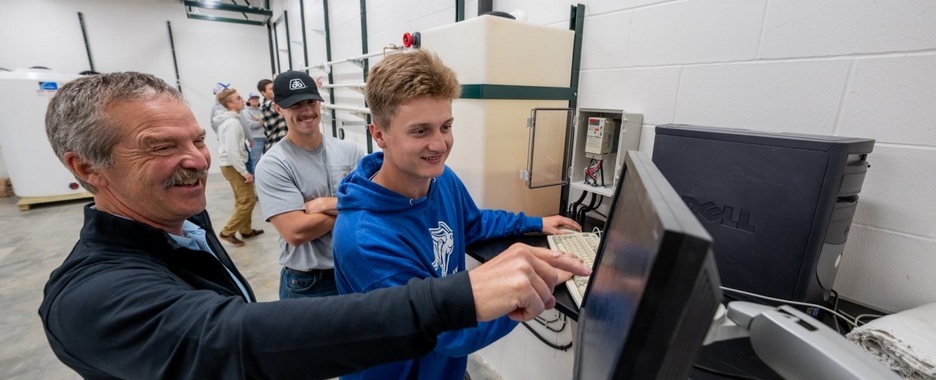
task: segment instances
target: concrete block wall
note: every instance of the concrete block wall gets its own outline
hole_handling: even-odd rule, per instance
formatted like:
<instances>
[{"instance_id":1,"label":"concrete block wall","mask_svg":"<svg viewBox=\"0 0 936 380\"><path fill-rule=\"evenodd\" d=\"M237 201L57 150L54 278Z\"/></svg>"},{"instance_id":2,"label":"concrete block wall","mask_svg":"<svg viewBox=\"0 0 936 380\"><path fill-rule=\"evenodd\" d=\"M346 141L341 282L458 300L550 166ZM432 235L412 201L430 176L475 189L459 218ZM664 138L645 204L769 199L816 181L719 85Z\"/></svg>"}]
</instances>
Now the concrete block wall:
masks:
<instances>
[{"instance_id":1,"label":"concrete block wall","mask_svg":"<svg viewBox=\"0 0 936 380\"><path fill-rule=\"evenodd\" d=\"M877 142L850 236L835 287L843 296L892 312L936 301L936 281L919 272L936 264L936 200L926 196L936 184L936 172L931 167L936 149L936 107L936 5L924 1L885 5L869 1L850 2L768 1L709 1L694 0L661 2L611 10L598 14L586 7L586 40L584 44L580 106L611 107L644 114L646 124L640 149L652 153L653 127L665 123L682 123L774 131L875 138ZM615 59L608 63L605 41L597 42L590 26L603 27L595 33L621 39Z\"/></svg>"}]
</instances>

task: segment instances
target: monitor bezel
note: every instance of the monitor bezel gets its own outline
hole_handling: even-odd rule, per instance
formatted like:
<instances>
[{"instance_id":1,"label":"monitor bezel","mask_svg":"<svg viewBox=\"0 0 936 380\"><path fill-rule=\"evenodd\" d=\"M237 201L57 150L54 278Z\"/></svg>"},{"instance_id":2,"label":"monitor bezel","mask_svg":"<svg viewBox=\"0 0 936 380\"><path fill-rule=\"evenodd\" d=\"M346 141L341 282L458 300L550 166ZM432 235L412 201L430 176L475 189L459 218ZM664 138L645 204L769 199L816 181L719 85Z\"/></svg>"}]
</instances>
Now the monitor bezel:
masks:
<instances>
[{"instance_id":1,"label":"monitor bezel","mask_svg":"<svg viewBox=\"0 0 936 380\"><path fill-rule=\"evenodd\" d=\"M686 318L693 318L689 313L714 313L721 300L718 276L712 252L712 239L648 156L636 151L628 151L609 209L604 233L592 268L596 274L605 254L608 232L623 196L625 181L629 178L641 181L640 187L646 191L647 201L653 203L657 220L663 233L658 240L659 246L644 289L631 322L627 336L621 347L612 370L612 378L655 377L660 374L686 376L691 366L684 363L671 363L675 357L681 358L690 354L694 362L709 324L693 323L685 324ZM582 342L589 318L587 311L592 290L590 285L584 295L579 316L578 342ZM583 370L579 364L584 344L578 343L575 352L574 378L579 378ZM699 297L702 310L694 310L679 303L688 298L690 303ZM693 342L683 347L674 346L681 334L689 336ZM676 281L672 286L668 280L670 276L693 276L693 281ZM679 252L695 252L696 254L676 259ZM684 351L674 354L671 350Z\"/></svg>"}]
</instances>

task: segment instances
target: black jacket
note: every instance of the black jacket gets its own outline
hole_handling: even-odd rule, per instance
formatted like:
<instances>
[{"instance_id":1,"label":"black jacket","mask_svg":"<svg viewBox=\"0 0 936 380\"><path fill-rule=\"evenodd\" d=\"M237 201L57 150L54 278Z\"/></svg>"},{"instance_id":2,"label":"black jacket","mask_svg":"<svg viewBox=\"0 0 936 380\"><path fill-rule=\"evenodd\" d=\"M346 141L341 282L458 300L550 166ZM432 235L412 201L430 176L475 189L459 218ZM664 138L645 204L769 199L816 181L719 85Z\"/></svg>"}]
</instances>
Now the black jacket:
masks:
<instances>
[{"instance_id":1,"label":"black jacket","mask_svg":"<svg viewBox=\"0 0 936 380\"><path fill-rule=\"evenodd\" d=\"M338 297L294 299L272 302L248 303L220 262L247 285L218 241L205 212L188 219L206 230L208 240L219 260L208 253L182 248L163 230L95 210L89 206L85 208L85 220L79 240L64 263L51 274L39 312L52 348L59 359L84 377L92 379L124 378L129 379L230 379L251 378L274 379L308 379L332 377L389 361L417 357L433 349L438 332L476 325L474 303L466 271L441 279L413 280L406 286Z\"/></svg>"}]
</instances>

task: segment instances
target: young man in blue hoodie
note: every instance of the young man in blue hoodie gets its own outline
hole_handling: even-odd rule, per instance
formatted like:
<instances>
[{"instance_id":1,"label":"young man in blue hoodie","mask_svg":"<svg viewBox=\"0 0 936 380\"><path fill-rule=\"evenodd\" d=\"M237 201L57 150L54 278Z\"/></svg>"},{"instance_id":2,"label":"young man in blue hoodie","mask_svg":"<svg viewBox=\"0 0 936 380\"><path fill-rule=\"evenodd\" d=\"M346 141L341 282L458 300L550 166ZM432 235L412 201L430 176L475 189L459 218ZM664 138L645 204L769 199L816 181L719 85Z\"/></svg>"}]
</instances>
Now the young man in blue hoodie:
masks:
<instances>
[{"instance_id":1,"label":"young man in blue hoodie","mask_svg":"<svg viewBox=\"0 0 936 380\"><path fill-rule=\"evenodd\" d=\"M373 67L369 75L366 96L374 119L368 129L382 151L363 158L356 169L341 184L338 191L338 216L333 235L336 278L340 293L362 293L405 284L413 278L439 278L466 270L464 247L474 241L529 232L561 233L560 227L581 230L580 226L570 219L558 215L542 218L498 210L479 210L461 181L445 163L453 144L452 100L460 95L460 86L455 74L436 55L424 49L389 56ZM499 318L471 328L441 333L435 350L417 359L393 362L349 375L342 379L463 379L466 370L467 355L491 343L510 332L517 324L507 318Z\"/></svg>"}]
</instances>

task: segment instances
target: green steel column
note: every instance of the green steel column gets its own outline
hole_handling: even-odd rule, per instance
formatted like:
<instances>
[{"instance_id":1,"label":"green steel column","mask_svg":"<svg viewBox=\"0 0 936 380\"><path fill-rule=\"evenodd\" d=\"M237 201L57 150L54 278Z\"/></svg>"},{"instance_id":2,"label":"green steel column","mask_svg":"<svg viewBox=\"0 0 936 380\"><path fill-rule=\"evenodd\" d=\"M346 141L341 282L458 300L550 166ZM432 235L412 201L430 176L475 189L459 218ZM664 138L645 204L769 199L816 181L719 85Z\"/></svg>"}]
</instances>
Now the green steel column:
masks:
<instances>
[{"instance_id":1,"label":"green steel column","mask_svg":"<svg viewBox=\"0 0 936 380\"><path fill-rule=\"evenodd\" d=\"M368 54L368 42L366 8L366 0L360 0L361 35L362 43L362 54ZM368 154L373 152L373 145L368 126L365 128L367 150ZM363 75L364 82L366 83L369 70L369 59L365 58L362 63ZM371 116L369 115L365 118L368 125L371 123ZM366 100L365 98L365 107L367 107Z\"/></svg>"},{"instance_id":2,"label":"green steel column","mask_svg":"<svg viewBox=\"0 0 936 380\"><path fill-rule=\"evenodd\" d=\"M585 5L579 4L571 8L572 12L570 22L570 29L575 31L573 47L570 86L573 92L573 97L570 102L570 108L575 109L577 105L578 90L579 82L581 59L582 42L585 12Z\"/></svg>"},{"instance_id":3,"label":"green steel column","mask_svg":"<svg viewBox=\"0 0 936 380\"><path fill-rule=\"evenodd\" d=\"M275 66L276 71L274 75L278 73L282 72L281 64L281 60L279 57L278 37L278 33L276 30L276 26L274 22L273 31L273 37L274 49L276 60L276 68Z\"/></svg>"},{"instance_id":4,"label":"green steel column","mask_svg":"<svg viewBox=\"0 0 936 380\"><path fill-rule=\"evenodd\" d=\"M266 25L267 26L268 38L268 44L270 51L271 75L275 75L277 73L276 66L276 55L275 57L276 52L274 42L273 25L268 21Z\"/></svg>"},{"instance_id":5,"label":"green steel column","mask_svg":"<svg viewBox=\"0 0 936 380\"><path fill-rule=\"evenodd\" d=\"M332 56L330 40L330 34L329 13L328 0L323 0L324 20L325 37L326 57L327 62L332 62ZM334 114L335 112L333 108L332 113L332 131L333 137L337 137L337 121ZM334 88L329 88L329 101L331 105L335 105ZM328 83L334 83L334 76L331 70L327 69L328 77Z\"/></svg>"},{"instance_id":6,"label":"green steel column","mask_svg":"<svg viewBox=\"0 0 936 380\"><path fill-rule=\"evenodd\" d=\"M579 90L579 84L581 57L582 43L585 12L585 4L578 4L571 7L570 24L570 30L574 30L574 36L570 86L572 93L569 103L569 107L575 111L577 107L577 101ZM560 193L560 214L570 217L567 213L568 211L568 201L570 193L569 186L562 186ZM570 157L569 145L567 143L564 154L565 157ZM567 137L572 139L572 136ZM572 163L565 163L568 165Z\"/></svg>"},{"instance_id":7,"label":"green steel column","mask_svg":"<svg viewBox=\"0 0 936 380\"><path fill-rule=\"evenodd\" d=\"M284 22L286 38L288 65L289 70L293 69L292 61L291 46L289 31L288 14L286 10L284 10L283 13Z\"/></svg>"},{"instance_id":8,"label":"green steel column","mask_svg":"<svg viewBox=\"0 0 936 380\"><path fill-rule=\"evenodd\" d=\"M300 0L299 4L300 6L300 16L302 36L303 46L304 67L309 67L308 47L306 29L305 15L304 6L304 0ZM309 71L310 70L306 69L305 71L308 75Z\"/></svg>"}]
</instances>

